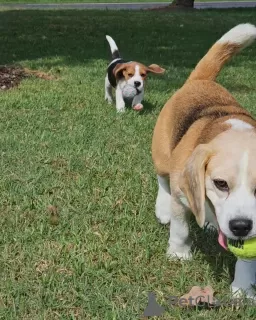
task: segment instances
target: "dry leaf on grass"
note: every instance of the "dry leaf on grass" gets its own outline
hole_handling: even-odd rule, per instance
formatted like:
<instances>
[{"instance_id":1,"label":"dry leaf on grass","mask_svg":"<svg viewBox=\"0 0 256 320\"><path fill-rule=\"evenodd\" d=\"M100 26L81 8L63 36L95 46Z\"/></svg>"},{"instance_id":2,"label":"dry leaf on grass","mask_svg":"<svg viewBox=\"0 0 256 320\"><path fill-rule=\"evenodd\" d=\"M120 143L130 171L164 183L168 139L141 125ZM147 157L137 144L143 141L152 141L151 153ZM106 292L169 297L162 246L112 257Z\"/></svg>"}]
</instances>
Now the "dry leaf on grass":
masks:
<instances>
[{"instance_id":1,"label":"dry leaf on grass","mask_svg":"<svg viewBox=\"0 0 256 320\"><path fill-rule=\"evenodd\" d=\"M179 301L179 306L184 307L188 307L202 305L204 304L210 306L215 304L214 291L212 287L210 286L206 286L205 288L197 287L199 286L194 286L190 291L190 292L182 296Z\"/></svg>"},{"instance_id":2,"label":"dry leaf on grass","mask_svg":"<svg viewBox=\"0 0 256 320\"><path fill-rule=\"evenodd\" d=\"M40 274L42 274L46 272L49 268L51 264L51 262L50 261L42 260L40 261L39 262L35 264L36 271Z\"/></svg>"},{"instance_id":3,"label":"dry leaf on grass","mask_svg":"<svg viewBox=\"0 0 256 320\"><path fill-rule=\"evenodd\" d=\"M55 225L57 225L59 222L59 216L57 207L52 205L49 205L48 208L48 210L50 214L50 224Z\"/></svg>"},{"instance_id":4,"label":"dry leaf on grass","mask_svg":"<svg viewBox=\"0 0 256 320\"><path fill-rule=\"evenodd\" d=\"M73 271L66 268L60 268L55 271L58 273L68 275L70 276L73 275Z\"/></svg>"},{"instance_id":5,"label":"dry leaf on grass","mask_svg":"<svg viewBox=\"0 0 256 320\"><path fill-rule=\"evenodd\" d=\"M25 73L29 75L33 75L39 78L46 80L51 80L55 79L54 77L44 72L40 71L33 70L26 68L24 68Z\"/></svg>"}]
</instances>

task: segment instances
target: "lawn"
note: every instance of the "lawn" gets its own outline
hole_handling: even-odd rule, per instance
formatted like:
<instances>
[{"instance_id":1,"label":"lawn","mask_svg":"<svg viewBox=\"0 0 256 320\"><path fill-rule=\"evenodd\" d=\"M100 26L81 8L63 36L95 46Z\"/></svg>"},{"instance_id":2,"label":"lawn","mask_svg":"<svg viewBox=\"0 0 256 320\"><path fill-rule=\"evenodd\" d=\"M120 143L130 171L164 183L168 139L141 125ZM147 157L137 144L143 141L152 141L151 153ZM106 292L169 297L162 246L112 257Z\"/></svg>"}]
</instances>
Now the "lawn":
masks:
<instances>
[{"instance_id":1,"label":"lawn","mask_svg":"<svg viewBox=\"0 0 256 320\"><path fill-rule=\"evenodd\" d=\"M166 0L118 0L0 0L0 3L13 3L11 4L20 3L36 3L40 4L45 3L92 3L127 3L150 2L169 2ZM195 0L195 2L217 2L228 1L230 0ZM248 1L246 0L233 0L236 1Z\"/></svg>"},{"instance_id":2,"label":"lawn","mask_svg":"<svg viewBox=\"0 0 256 320\"><path fill-rule=\"evenodd\" d=\"M217 297L227 297L234 266L234 257L220 250L215 234L204 233L194 225L195 255L191 262L169 262L165 255L168 238L168 227L160 226L154 217L154 204L157 190L156 179L150 153L152 132L158 115L165 102L183 83L199 59L222 34L238 23L256 21L256 10L238 10L177 13L149 12L132 12L66 11L12 11L0 12L0 64L17 64L51 74L57 80L46 80L33 78L24 80L18 88L0 93L1 136L0 218L1 222L0 247L0 319L49 320L55 319L108 320L116 319L134 320L139 318L147 304L148 292L155 292L158 302L167 308L162 319L247 319L256 316L256 308L248 307L237 310L228 307L210 310L190 310L167 306L168 296L181 296L195 285L203 286L210 285L218 292ZM117 42L125 58L138 60L146 64L157 63L167 69L165 76L150 76L146 91L144 112L138 113L128 110L124 115L116 114L115 107L104 102L104 77L109 55L109 49L104 37L106 33L112 35ZM244 51L225 67L218 80L247 108L256 116L256 73L256 45ZM48 205L57 206L58 214L50 215Z\"/></svg>"}]
</instances>

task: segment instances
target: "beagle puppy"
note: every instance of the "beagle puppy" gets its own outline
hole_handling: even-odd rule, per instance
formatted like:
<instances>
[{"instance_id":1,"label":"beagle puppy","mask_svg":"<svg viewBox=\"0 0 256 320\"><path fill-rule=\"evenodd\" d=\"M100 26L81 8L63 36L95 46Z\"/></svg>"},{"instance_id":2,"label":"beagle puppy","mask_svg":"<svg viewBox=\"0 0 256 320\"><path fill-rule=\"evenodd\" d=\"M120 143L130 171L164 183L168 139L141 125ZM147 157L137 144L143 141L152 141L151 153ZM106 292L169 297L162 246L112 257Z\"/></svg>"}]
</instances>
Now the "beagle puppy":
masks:
<instances>
[{"instance_id":1,"label":"beagle puppy","mask_svg":"<svg viewBox=\"0 0 256 320\"><path fill-rule=\"evenodd\" d=\"M209 221L219 232L218 242L227 249L227 238L236 240L241 239L245 240L256 236L256 122L250 113L243 108L225 88L215 82L217 76L224 65L231 57L247 46L253 43L256 38L256 27L250 24L239 24L221 37L210 49L197 65L190 75L185 83L170 99L162 109L155 125L152 142L152 156L158 179L158 192L156 200L156 217L164 224L170 223L170 233L167 253L170 258L191 259L191 241L189 231L189 214L193 214L199 226L203 227ZM231 286L232 292L246 291L248 296L253 296L252 284L255 284L256 266L256 261L237 260L235 278Z\"/></svg>"},{"instance_id":2,"label":"beagle puppy","mask_svg":"<svg viewBox=\"0 0 256 320\"><path fill-rule=\"evenodd\" d=\"M138 111L143 109L142 101L144 97L144 83L146 79L148 73L162 74L166 70L155 64L148 66L148 67L140 63L132 61L126 61L121 58L118 48L115 42L111 37L107 35L106 38L110 46L111 51L112 55L112 60L108 66L106 75L105 80L105 100L110 104L114 103L113 102L112 88L116 88L116 108L119 113L125 111L125 102L122 94L122 90L127 83L132 86L136 89L137 93L132 102L132 108Z\"/></svg>"}]
</instances>

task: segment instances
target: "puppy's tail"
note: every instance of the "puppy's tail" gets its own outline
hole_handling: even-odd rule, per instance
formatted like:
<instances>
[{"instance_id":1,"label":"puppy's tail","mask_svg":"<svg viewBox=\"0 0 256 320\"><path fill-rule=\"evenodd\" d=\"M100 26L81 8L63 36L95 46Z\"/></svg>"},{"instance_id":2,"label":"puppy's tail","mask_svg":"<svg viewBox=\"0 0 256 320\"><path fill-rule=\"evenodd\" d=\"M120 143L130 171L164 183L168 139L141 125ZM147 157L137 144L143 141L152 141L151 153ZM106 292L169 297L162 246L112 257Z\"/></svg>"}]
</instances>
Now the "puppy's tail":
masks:
<instances>
[{"instance_id":1,"label":"puppy's tail","mask_svg":"<svg viewBox=\"0 0 256 320\"><path fill-rule=\"evenodd\" d=\"M190 75L188 80L215 80L225 63L229 61L234 55L246 47L253 43L256 38L256 28L254 25L246 23L248 24L240 24L233 28L221 37L210 49L207 53L200 61Z\"/></svg>"},{"instance_id":2,"label":"puppy's tail","mask_svg":"<svg viewBox=\"0 0 256 320\"><path fill-rule=\"evenodd\" d=\"M115 42L110 36L106 35L106 38L110 46L111 51L112 55L112 59L115 59L120 58L120 54L117 46Z\"/></svg>"}]
</instances>

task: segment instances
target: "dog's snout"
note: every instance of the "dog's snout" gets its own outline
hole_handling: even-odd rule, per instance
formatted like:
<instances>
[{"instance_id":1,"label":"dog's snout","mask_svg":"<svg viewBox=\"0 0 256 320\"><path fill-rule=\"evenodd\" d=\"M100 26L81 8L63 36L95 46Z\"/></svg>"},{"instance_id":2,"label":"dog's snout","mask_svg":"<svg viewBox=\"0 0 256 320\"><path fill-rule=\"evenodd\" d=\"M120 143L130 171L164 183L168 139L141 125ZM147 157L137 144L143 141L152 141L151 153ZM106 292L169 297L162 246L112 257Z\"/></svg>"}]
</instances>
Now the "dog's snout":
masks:
<instances>
[{"instance_id":1,"label":"dog's snout","mask_svg":"<svg viewBox=\"0 0 256 320\"><path fill-rule=\"evenodd\" d=\"M141 82L139 81L135 81L134 83L135 87L139 87L141 84Z\"/></svg>"},{"instance_id":2,"label":"dog's snout","mask_svg":"<svg viewBox=\"0 0 256 320\"><path fill-rule=\"evenodd\" d=\"M234 219L229 221L229 227L232 233L236 236L243 237L248 235L248 234L252 229L253 224L252 220L248 219Z\"/></svg>"}]
</instances>

